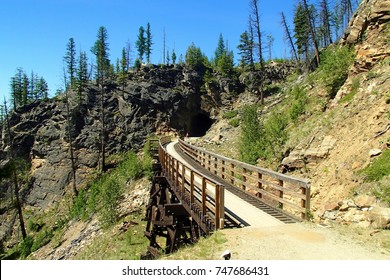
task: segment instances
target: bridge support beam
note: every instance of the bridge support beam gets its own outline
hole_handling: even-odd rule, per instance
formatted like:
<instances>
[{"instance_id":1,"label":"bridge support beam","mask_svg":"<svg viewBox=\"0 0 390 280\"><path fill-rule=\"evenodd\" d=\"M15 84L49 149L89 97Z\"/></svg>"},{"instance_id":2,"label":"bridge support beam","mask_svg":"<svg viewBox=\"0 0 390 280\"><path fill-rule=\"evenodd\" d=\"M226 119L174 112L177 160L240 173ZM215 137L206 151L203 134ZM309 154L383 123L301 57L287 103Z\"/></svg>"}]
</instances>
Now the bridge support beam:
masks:
<instances>
[{"instance_id":1,"label":"bridge support beam","mask_svg":"<svg viewBox=\"0 0 390 280\"><path fill-rule=\"evenodd\" d=\"M145 259L153 259L163 254L169 254L177 250L180 246L195 243L199 238L201 236L205 235L201 229L182 204L171 189L167 179L163 176L156 174L153 179L152 186L150 193L150 197L149 204L146 211L146 217L147 223L145 233L150 242L147 253L140 258Z\"/></svg>"}]
</instances>

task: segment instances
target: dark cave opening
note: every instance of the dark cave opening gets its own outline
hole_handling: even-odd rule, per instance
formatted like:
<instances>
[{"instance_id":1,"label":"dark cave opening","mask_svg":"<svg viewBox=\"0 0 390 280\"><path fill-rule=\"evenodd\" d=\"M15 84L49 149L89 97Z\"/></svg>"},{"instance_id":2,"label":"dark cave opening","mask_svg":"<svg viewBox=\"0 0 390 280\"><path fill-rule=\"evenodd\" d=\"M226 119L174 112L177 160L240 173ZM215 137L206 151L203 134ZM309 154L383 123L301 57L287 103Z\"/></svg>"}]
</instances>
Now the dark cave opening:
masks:
<instances>
[{"instance_id":1,"label":"dark cave opening","mask_svg":"<svg viewBox=\"0 0 390 280\"><path fill-rule=\"evenodd\" d=\"M191 137L200 137L205 135L206 133L210 128L213 123L212 119L208 116L204 114L200 113L194 116L193 116L191 120L190 125L188 132L188 136Z\"/></svg>"}]
</instances>

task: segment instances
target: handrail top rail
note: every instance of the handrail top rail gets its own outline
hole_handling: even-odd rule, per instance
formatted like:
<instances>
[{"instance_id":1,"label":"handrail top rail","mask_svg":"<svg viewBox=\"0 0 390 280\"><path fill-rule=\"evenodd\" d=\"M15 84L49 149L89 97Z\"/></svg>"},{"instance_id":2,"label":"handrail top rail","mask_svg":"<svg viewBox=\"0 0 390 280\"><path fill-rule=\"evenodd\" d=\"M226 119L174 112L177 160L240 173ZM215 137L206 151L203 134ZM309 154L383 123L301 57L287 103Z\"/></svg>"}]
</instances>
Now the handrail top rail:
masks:
<instances>
[{"instance_id":1,"label":"handrail top rail","mask_svg":"<svg viewBox=\"0 0 390 280\"><path fill-rule=\"evenodd\" d=\"M191 147L191 148L210 155L216 158L218 158L227 162L229 162L242 167L248 170L257 172L259 173L268 175L277 179L281 179L284 181L286 181L294 183L306 188L306 189L310 189L310 180L295 177L276 172L269 169L264 168L252 165L220 155L207 150L203 148L197 147L191 144L180 139L179 138L179 142Z\"/></svg>"}]
</instances>

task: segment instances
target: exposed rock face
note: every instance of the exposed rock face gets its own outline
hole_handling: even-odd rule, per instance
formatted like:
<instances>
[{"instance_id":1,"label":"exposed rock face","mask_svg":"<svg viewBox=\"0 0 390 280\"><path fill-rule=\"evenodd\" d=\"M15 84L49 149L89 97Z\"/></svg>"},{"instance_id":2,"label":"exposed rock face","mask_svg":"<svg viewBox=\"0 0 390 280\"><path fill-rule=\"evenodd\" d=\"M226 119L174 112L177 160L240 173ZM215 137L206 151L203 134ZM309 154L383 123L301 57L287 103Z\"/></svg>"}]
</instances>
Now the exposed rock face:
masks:
<instances>
[{"instance_id":1,"label":"exposed rock face","mask_svg":"<svg viewBox=\"0 0 390 280\"><path fill-rule=\"evenodd\" d=\"M386 0L364 0L360 5L359 10L351 21L342 41L342 44L357 45L356 51L357 55L353 71L356 73L365 72L371 69L377 62L382 60L390 55L389 43L390 29L388 23L390 19L390 1Z\"/></svg>"},{"instance_id":2,"label":"exposed rock face","mask_svg":"<svg viewBox=\"0 0 390 280\"><path fill-rule=\"evenodd\" d=\"M202 79L197 73L182 66L161 68L156 66L145 66L139 71L131 73L127 84L123 89L112 84L105 87L104 102L106 125L106 150L108 155L126 151L130 149L139 149L143 144L147 136L153 133L176 133L186 130L194 129L193 124L201 114L206 120L210 113L202 109L200 88L202 84ZM14 139L12 150L19 156L32 162L30 187L25 191L25 202L29 205L44 209L54 202L62 198L71 179L71 168L69 152L69 140L66 132L67 128L66 104L61 96L52 100L36 102L17 109L10 117L10 124ZM82 183L86 175L98 166L99 159L101 126L100 115L100 91L96 86L90 85L89 89L84 94L80 105L76 96L71 98L71 131L76 159L78 184ZM8 137L3 137L3 142L0 148L4 151L9 150L9 144Z\"/></svg>"},{"instance_id":3,"label":"exposed rock face","mask_svg":"<svg viewBox=\"0 0 390 280\"><path fill-rule=\"evenodd\" d=\"M318 145L317 142L319 141L314 141L309 144L308 147L298 147L291 152L288 156L283 159L282 164L283 168L291 170L302 168L308 166L306 165L311 165L315 164L324 159L328 156L330 151L336 143L336 139L331 136L326 136Z\"/></svg>"}]
</instances>

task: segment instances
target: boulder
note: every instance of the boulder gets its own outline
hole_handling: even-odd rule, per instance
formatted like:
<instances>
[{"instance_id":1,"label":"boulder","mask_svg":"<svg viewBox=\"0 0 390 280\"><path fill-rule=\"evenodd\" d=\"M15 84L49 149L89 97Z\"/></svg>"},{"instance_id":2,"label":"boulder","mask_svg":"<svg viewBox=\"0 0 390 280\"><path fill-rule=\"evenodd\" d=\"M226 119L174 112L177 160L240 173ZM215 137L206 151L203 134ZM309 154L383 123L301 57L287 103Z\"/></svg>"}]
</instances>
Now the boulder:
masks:
<instances>
[{"instance_id":1,"label":"boulder","mask_svg":"<svg viewBox=\"0 0 390 280\"><path fill-rule=\"evenodd\" d=\"M374 205L376 202L376 198L374 196L364 195L358 195L354 200L355 204L360 208L370 207Z\"/></svg>"},{"instance_id":2,"label":"boulder","mask_svg":"<svg viewBox=\"0 0 390 280\"><path fill-rule=\"evenodd\" d=\"M390 208L386 208L377 206L374 206L368 213L370 221L372 222L372 226L375 228L384 228L389 229L390 227Z\"/></svg>"}]
</instances>

